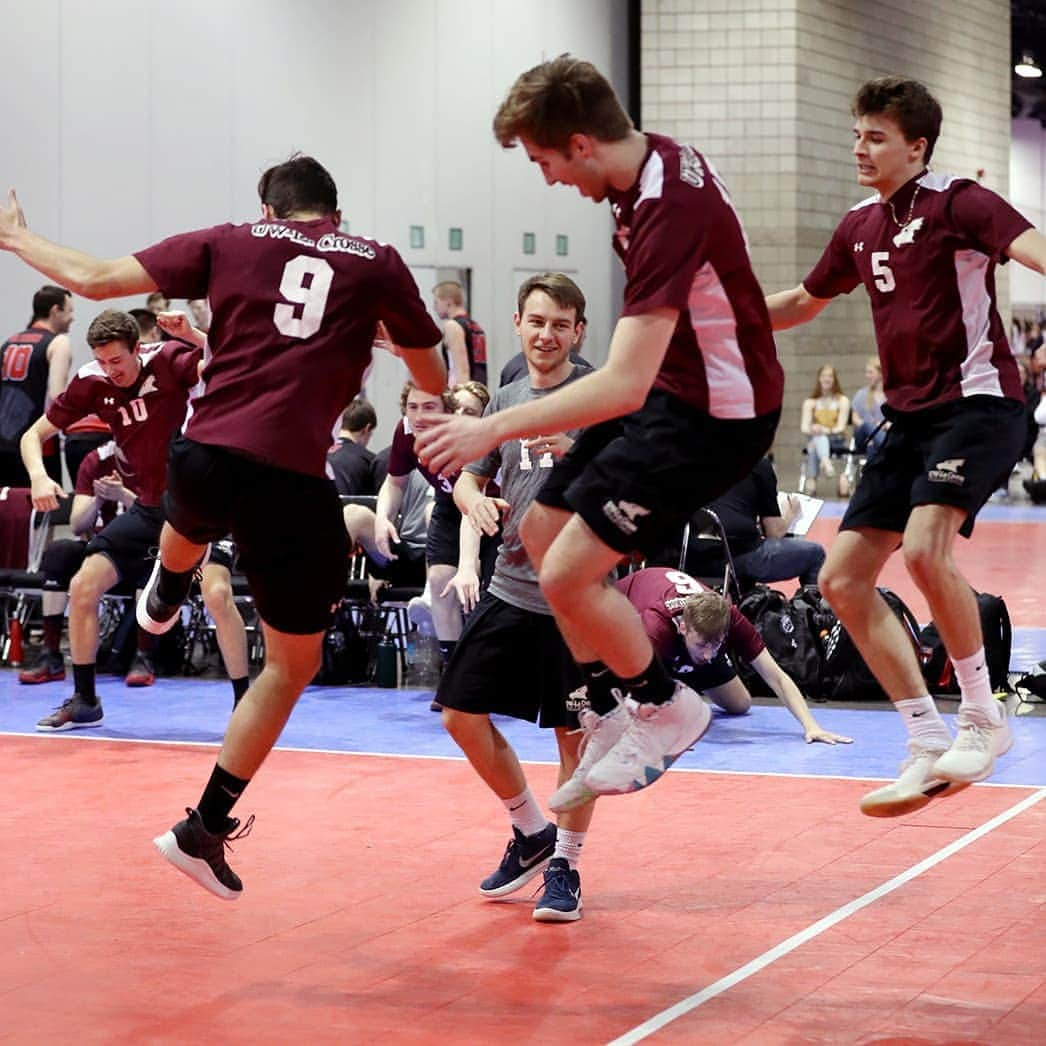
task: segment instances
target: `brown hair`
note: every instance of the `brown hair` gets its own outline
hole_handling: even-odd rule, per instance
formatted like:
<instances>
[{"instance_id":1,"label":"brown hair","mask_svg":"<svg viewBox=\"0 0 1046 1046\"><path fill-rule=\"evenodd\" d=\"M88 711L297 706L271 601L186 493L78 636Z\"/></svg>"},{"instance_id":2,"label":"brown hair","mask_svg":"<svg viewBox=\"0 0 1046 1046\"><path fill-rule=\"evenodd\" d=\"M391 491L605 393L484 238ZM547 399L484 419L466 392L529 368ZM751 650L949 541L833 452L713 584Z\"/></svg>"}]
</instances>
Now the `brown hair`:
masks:
<instances>
[{"instance_id":1,"label":"brown hair","mask_svg":"<svg viewBox=\"0 0 1046 1046\"><path fill-rule=\"evenodd\" d=\"M459 282L451 280L438 282L432 289L433 296L448 300L457 306L464 306L465 298L463 287Z\"/></svg>"},{"instance_id":2,"label":"brown hair","mask_svg":"<svg viewBox=\"0 0 1046 1046\"><path fill-rule=\"evenodd\" d=\"M686 598L682 613L682 621L688 629L698 633L706 642L721 642L728 632L730 623L730 604L721 594L711 591L705 591Z\"/></svg>"},{"instance_id":3,"label":"brown hair","mask_svg":"<svg viewBox=\"0 0 1046 1046\"><path fill-rule=\"evenodd\" d=\"M493 123L494 136L504 148L511 148L522 135L542 148L553 148L567 154L572 134L585 134L602 141L616 141L627 137L634 127L606 78L590 63L567 53L530 69L518 77L496 113Z\"/></svg>"},{"instance_id":4,"label":"brown hair","mask_svg":"<svg viewBox=\"0 0 1046 1046\"><path fill-rule=\"evenodd\" d=\"M517 312L522 317L528 297L535 291L543 291L561 308L575 308L575 323L585 323L586 300L582 291L570 277L561 272L547 272L530 276L519 288L517 303Z\"/></svg>"},{"instance_id":5,"label":"brown hair","mask_svg":"<svg viewBox=\"0 0 1046 1046\"><path fill-rule=\"evenodd\" d=\"M337 188L329 172L314 158L297 153L283 163L270 167L261 175L258 185L258 193L261 203L271 205L277 218L285 219L296 213L317 213L327 215L332 214L338 210Z\"/></svg>"},{"instance_id":6,"label":"brown hair","mask_svg":"<svg viewBox=\"0 0 1046 1046\"><path fill-rule=\"evenodd\" d=\"M857 92L852 107L854 117L881 114L895 120L907 142L912 143L921 138L925 138L927 142L922 162L929 163L939 134L942 120L942 111L938 102L925 86L917 81L895 76L886 76L866 82Z\"/></svg>"},{"instance_id":7,"label":"brown hair","mask_svg":"<svg viewBox=\"0 0 1046 1046\"><path fill-rule=\"evenodd\" d=\"M414 389L418 388L417 384L410 378L405 382L401 391L400 402L401 413L405 414L409 392ZM443 404L444 412L449 413L453 413L456 408L452 392L448 389L445 389L439 394Z\"/></svg>"},{"instance_id":8,"label":"brown hair","mask_svg":"<svg viewBox=\"0 0 1046 1046\"><path fill-rule=\"evenodd\" d=\"M486 385L476 380L470 380L456 385L449 391L456 397L458 393L463 391L469 393L479 399L484 410L490 401L490 392Z\"/></svg>"},{"instance_id":9,"label":"brown hair","mask_svg":"<svg viewBox=\"0 0 1046 1046\"><path fill-rule=\"evenodd\" d=\"M361 396L357 396L350 403L343 413L341 423L341 427L349 432L359 432L368 427L373 428L377 427L377 417L375 408L370 402Z\"/></svg>"},{"instance_id":10,"label":"brown hair","mask_svg":"<svg viewBox=\"0 0 1046 1046\"><path fill-rule=\"evenodd\" d=\"M831 369L833 376L833 386L831 391L831 395L840 396L844 394L838 378L838 374L833 365L827 363L821 365L818 369L815 379L813 390L808 398L813 399L818 399L823 395L820 383L821 373L827 369Z\"/></svg>"},{"instance_id":11,"label":"brown hair","mask_svg":"<svg viewBox=\"0 0 1046 1046\"><path fill-rule=\"evenodd\" d=\"M119 340L124 342L129 350L133 352L137 348L140 336L138 323L133 316L120 310L106 309L95 318L89 326L86 335L87 344L93 349L100 345Z\"/></svg>"}]
</instances>

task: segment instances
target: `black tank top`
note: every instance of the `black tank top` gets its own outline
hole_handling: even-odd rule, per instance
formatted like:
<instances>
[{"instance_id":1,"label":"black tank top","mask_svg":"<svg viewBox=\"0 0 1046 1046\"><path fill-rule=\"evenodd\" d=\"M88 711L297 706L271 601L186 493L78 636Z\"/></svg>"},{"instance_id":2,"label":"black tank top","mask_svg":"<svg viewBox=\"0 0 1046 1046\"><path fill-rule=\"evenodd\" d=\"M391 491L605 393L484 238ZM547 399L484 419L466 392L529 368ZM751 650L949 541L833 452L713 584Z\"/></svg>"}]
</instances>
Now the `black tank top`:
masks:
<instances>
[{"instance_id":1,"label":"black tank top","mask_svg":"<svg viewBox=\"0 0 1046 1046\"><path fill-rule=\"evenodd\" d=\"M47 355L48 346L56 335L51 331L37 327L12 335L0 349L0 442L0 449L17 451L21 436L44 412L48 382L49 367Z\"/></svg>"},{"instance_id":2,"label":"black tank top","mask_svg":"<svg viewBox=\"0 0 1046 1046\"><path fill-rule=\"evenodd\" d=\"M466 315L452 317L452 320L460 325L464 333L469 365L469 378L487 385L487 364L486 337L483 328L470 317ZM448 354L445 345L443 351L445 364L449 365Z\"/></svg>"}]
</instances>

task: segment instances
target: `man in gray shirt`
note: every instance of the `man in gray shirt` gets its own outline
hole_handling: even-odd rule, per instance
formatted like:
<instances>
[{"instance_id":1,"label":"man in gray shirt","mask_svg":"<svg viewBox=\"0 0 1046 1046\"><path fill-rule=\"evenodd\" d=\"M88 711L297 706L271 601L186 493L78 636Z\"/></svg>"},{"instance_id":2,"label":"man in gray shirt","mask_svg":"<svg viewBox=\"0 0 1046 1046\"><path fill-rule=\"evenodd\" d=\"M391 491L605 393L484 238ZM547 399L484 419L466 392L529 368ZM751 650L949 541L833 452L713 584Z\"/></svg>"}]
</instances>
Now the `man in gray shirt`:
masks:
<instances>
[{"instance_id":1,"label":"man in gray shirt","mask_svg":"<svg viewBox=\"0 0 1046 1046\"><path fill-rule=\"evenodd\" d=\"M514 892L544 869L545 889L532 914L537 921L574 922L581 914L580 881L576 867L595 801L589 801L560 815L558 826L549 822L530 790L514 750L490 719L492 713L527 720L555 730L560 754L560 784L570 778L578 762L577 711L572 709L571 691L580 686L581 677L539 587L536 573L519 537L519 522L556 462L572 445L577 431L509 440L463 470L454 487L454 497L463 515L459 569L452 582L466 611L474 606L437 690L445 726L485 783L503 802L514 831L500 866L480 884L480 893L492 899ZM530 277L520 288L514 321L527 363L527 376L496 391L486 414L541 397L586 373L569 359L578 338L586 300L577 285L562 273L546 273ZM480 534L495 534L500 519L504 535L488 590L480 597L476 565ZM500 474L501 497L486 496L487 482Z\"/></svg>"}]
</instances>

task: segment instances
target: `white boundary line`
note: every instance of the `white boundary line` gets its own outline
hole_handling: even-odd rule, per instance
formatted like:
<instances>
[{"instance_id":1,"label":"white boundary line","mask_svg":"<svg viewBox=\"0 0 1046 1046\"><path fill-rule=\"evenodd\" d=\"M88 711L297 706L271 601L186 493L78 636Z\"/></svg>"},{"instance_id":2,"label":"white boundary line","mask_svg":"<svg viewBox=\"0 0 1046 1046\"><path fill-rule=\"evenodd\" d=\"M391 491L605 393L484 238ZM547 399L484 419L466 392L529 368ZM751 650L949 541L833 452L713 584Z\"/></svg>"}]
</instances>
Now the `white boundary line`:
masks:
<instances>
[{"instance_id":1,"label":"white boundary line","mask_svg":"<svg viewBox=\"0 0 1046 1046\"><path fill-rule=\"evenodd\" d=\"M700 991L670 1007L612 1041L608 1046L627 1046L638 1042L750 977L857 912L904 885L1046 798L1046 788L1041 788L1002 813L888 881L850 902Z\"/></svg>"}]
</instances>

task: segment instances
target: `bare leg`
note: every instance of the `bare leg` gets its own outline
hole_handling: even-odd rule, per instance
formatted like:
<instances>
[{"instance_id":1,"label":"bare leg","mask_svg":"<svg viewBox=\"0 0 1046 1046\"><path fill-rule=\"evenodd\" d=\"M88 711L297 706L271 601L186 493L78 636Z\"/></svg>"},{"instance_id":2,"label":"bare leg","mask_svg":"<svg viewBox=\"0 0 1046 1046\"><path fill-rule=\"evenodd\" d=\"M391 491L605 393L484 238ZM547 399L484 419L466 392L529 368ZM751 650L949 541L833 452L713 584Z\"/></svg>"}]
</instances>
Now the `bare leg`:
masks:
<instances>
[{"instance_id":1,"label":"bare leg","mask_svg":"<svg viewBox=\"0 0 1046 1046\"><path fill-rule=\"evenodd\" d=\"M265 665L244 696L230 718L218 763L221 768L236 777L248 780L254 776L278 738L302 691L315 675L320 665L323 632L301 635L280 632L263 622L266 656Z\"/></svg>"},{"instance_id":2,"label":"bare leg","mask_svg":"<svg viewBox=\"0 0 1046 1046\"><path fill-rule=\"evenodd\" d=\"M460 604L456 595L452 590L446 597L441 595L449 580L456 574L456 567L445 564L432 564L428 568L427 572L431 601L433 626L438 639L442 641L456 641L460 636L463 622Z\"/></svg>"},{"instance_id":3,"label":"bare leg","mask_svg":"<svg viewBox=\"0 0 1046 1046\"><path fill-rule=\"evenodd\" d=\"M104 555L92 554L87 557L70 583L69 598L70 605L69 620L70 651L74 665L93 664L96 658L99 634L98 606L102 596L120 579L114 564Z\"/></svg>"},{"instance_id":4,"label":"bare leg","mask_svg":"<svg viewBox=\"0 0 1046 1046\"><path fill-rule=\"evenodd\" d=\"M473 768L490 789L501 799L509 799L520 794L528 785L514 750L487 715L467 713L444 707L442 713L444 727L468 759Z\"/></svg>"},{"instance_id":5,"label":"bare leg","mask_svg":"<svg viewBox=\"0 0 1046 1046\"><path fill-rule=\"evenodd\" d=\"M202 573L201 591L205 606L214 621L217 640L226 672L230 679L242 679L248 675L247 639L243 620L235 604L229 570L223 565L208 562Z\"/></svg>"},{"instance_id":6,"label":"bare leg","mask_svg":"<svg viewBox=\"0 0 1046 1046\"><path fill-rule=\"evenodd\" d=\"M169 523L164 522L160 536L160 553L163 566L172 573L183 573L193 569L201 558L207 546L191 542L172 527Z\"/></svg>"}]
</instances>

